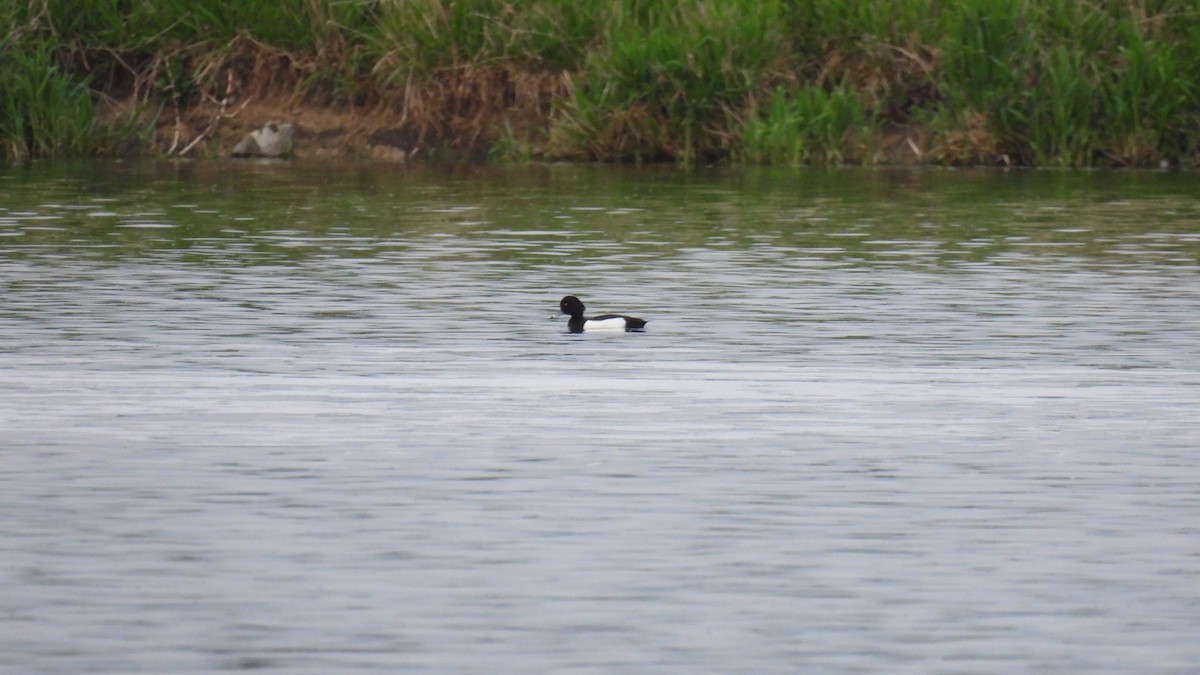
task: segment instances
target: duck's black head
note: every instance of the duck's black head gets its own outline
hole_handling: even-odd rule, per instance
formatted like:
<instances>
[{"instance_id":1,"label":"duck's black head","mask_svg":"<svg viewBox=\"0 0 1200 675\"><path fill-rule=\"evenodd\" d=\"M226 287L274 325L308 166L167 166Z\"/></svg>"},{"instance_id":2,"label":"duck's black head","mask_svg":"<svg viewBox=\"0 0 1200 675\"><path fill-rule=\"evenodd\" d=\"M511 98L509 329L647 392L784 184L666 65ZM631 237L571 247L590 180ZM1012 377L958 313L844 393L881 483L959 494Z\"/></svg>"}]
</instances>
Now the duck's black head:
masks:
<instances>
[{"instance_id":1,"label":"duck's black head","mask_svg":"<svg viewBox=\"0 0 1200 675\"><path fill-rule=\"evenodd\" d=\"M575 317L580 317L583 315L585 308L584 304L575 296L567 295L560 302L560 309L561 313Z\"/></svg>"}]
</instances>

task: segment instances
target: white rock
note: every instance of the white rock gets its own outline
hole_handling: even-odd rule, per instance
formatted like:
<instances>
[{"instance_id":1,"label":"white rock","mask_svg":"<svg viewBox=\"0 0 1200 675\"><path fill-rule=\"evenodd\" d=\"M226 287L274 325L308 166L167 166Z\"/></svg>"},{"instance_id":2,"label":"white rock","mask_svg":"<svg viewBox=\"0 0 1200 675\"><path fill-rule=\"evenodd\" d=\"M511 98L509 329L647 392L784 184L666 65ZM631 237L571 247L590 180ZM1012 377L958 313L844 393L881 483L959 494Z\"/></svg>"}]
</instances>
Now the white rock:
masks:
<instances>
[{"instance_id":1,"label":"white rock","mask_svg":"<svg viewBox=\"0 0 1200 675\"><path fill-rule=\"evenodd\" d=\"M280 157L289 155L292 150L294 131L294 125L270 122L261 129L250 132L244 139L235 146L231 154L235 157Z\"/></svg>"}]
</instances>

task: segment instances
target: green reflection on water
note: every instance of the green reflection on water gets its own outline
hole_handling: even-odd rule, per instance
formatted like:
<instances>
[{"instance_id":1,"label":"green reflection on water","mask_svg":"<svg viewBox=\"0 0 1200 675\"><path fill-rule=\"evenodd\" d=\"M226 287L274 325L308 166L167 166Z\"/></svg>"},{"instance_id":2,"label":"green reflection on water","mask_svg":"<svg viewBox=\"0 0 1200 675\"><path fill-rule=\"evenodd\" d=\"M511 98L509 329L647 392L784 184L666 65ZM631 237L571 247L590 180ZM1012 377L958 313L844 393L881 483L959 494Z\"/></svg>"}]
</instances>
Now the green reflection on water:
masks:
<instances>
[{"instance_id":1,"label":"green reflection on water","mask_svg":"<svg viewBox=\"0 0 1200 675\"><path fill-rule=\"evenodd\" d=\"M626 256L639 262L701 248L729 248L761 253L767 261L783 256L867 264L944 265L1001 260L1010 255L1026 260L1076 258L1084 261L1195 264L1200 260L1200 205L1193 175L1187 173L1018 171L710 169L682 171L673 168L554 165L511 167L456 165L375 166L237 162L88 162L38 165L0 170L0 257L32 257L72 255L109 259L167 255L186 261L238 264L289 263L324 257L383 257L436 242L440 254L528 265L564 258L583 260Z\"/></svg>"}]
</instances>

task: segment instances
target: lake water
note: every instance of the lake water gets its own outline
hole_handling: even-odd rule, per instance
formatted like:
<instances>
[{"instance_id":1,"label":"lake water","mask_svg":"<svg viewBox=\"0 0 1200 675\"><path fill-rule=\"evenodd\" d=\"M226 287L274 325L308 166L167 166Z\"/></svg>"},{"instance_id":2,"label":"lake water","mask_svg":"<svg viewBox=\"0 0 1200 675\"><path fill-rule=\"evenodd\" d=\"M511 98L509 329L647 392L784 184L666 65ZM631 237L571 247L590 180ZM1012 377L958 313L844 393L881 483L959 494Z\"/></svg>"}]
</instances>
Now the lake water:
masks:
<instances>
[{"instance_id":1,"label":"lake water","mask_svg":"<svg viewBox=\"0 0 1200 675\"><path fill-rule=\"evenodd\" d=\"M548 166L509 168L86 163L0 169L0 669L9 672L167 672L257 669L317 672L1193 672L1200 656L1200 191L1197 174L950 171L754 171ZM624 311L650 320L647 333L571 335L552 313L569 292L597 311Z\"/></svg>"}]
</instances>

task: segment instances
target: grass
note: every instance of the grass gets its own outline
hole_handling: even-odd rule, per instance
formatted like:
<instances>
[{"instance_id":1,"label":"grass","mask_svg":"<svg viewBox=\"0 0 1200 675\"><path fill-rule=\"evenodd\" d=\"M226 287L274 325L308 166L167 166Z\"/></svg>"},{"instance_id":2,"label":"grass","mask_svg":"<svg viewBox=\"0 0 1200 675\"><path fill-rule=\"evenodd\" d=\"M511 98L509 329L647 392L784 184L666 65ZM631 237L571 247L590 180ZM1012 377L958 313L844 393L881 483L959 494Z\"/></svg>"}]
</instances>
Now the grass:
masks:
<instances>
[{"instance_id":1,"label":"grass","mask_svg":"<svg viewBox=\"0 0 1200 675\"><path fill-rule=\"evenodd\" d=\"M989 143L1020 164L1065 166L1144 165L1160 161L1194 162L1197 149L1195 127L1200 118L1195 82L1200 75L1196 38L1200 38L1200 10L1192 3L1164 2L1118 2L1096 5L1075 0L1050 0L1040 3L1020 3L997 0L979 0L960 5L942 44L943 62L941 89L946 96L940 107L947 120L964 120L976 114L985 121Z\"/></svg>"},{"instance_id":2,"label":"grass","mask_svg":"<svg viewBox=\"0 0 1200 675\"><path fill-rule=\"evenodd\" d=\"M829 90L819 87L808 87L792 92L780 89L773 94L765 111L751 116L743 125L739 156L745 163L798 165L819 164L840 164L848 162L871 162L872 149L878 146L879 124L872 110L863 104L858 93L841 84Z\"/></svg>"},{"instance_id":3,"label":"grass","mask_svg":"<svg viewBox=\"0 0 1200 675\"><path fill-rule=\"evenodd\" d=\"M934 0L576 0L245 0L9 0L0 10L0 153L11 158L71 156L113 152L120 136L146 137L145 125L98 114L112 100L133 100L144 115L275 92L307 105L400 108L407 133L446 147L484 146L495 159L561 158L582 160L828 164L896 161L884 149L906 138L924 160L945 163L1098 166L1196 165L1200 151L1200 7L1192 0L967 0L949 4Z\"/></svg>"},{"instance_id":4,"label":"grass","mask_svg":"<svg viewBox=\"0 0 1200 675\"><path fill-rule=\"evenodd\" d=\"M549 69L572 69L578 66L595 39L598 29L596 17L602 13L604 3L593 0L565 3L554 0L534 0L518 3L495 0L460 0L453 2L422 0L402 1L381 2L374 16L376 23L364 33L370 49L380 60L378 70L386 80L405 81L411 72L426 75L448 69L509 63L528 70Z\"/></svg>"},{"instance_id":5,"label":"grass","mask_svg":"<svg viewBox=\"0 0 1200 675\"><path fill-rule=\"evenodd\" d=\"M600 44L588 54L583 66L585 80L560 117L560 138L566 137L566 152L575 152L591 159L623 159L650 160L670 158L686 161L707 160L727 153L731 143L731 126L744 103L767 78L780 55L776 49L782 39L780 2L748 0L697 0L672 3L644 3L657 11L614 12L607 20Z\"/></svg>"},{"instance_id":6,"label":"grass","mask_svg":"<svg viewBox=\"0 0 1200 675\"><path fill-rule=\"evenodd\" d=\"M0 45L0 136L3 140L3 154L16 158L75 155L85 153L93 147L97 132L90 95L85 83L74 78L56 63L53 50L44 44L34 44L31 49L20 49L10 43Z\"/></svg>"}]
</instances>

